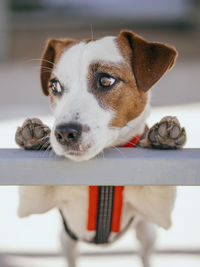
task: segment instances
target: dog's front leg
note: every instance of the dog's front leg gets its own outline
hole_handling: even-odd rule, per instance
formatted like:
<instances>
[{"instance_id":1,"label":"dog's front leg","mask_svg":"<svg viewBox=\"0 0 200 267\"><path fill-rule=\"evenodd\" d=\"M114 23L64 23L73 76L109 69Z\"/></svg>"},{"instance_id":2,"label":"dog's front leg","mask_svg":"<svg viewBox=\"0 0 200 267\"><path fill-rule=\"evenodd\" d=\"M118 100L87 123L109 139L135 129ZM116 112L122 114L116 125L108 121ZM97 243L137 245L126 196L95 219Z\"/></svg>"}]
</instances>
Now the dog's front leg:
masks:
<instances>
[{"instance_id":1,"label":"dog's front leg","mask_svg":"<svg viewBox=\"0 0 200 267\"><path fill-rule=\"evenodd\" d=\"M157 123L150 128L147 132L143 140L140 141L139 146L142 147L148 148L169 149L177 149L181 148L185 145L186 141L186 133L184 128L182 128L177 118L172 116L166 116L158 123Z\"/></svg>"},{"instance_id":2,"label":"dog's front leg","mask_svg":"<svg viewBox=\"0 0 200 267\"><path fill-rule=\"evenodd\" d=\"M149 267L151 266L150 262L150 258L152 253L154 250L154 245L156 238L156 234L154 225L145 221L141 221L137 224L136 229L136 234L137 238L140 242L141 247L140 248L140 256L142 261L143 267Z\"/></svg>"},{"instance_id":3,"label":"dog's front leg","mask_svg":"<svg viewBox=\"0 0 200 267\"><path fill-rule=\"evenodd\" d=\"M49 139L50 133L50 128L42 123L42 121L36 118L31 118L33 119L26 119L21 127L18 127L18 128L15 135L15 140L18 145L22 148L28 150L43 150L50 149L50 143Z\"/></svg>"},{"instance_id":4,"label":"dog's front leg","mask_svg":"<svg viewBox=\"0 0 200 267\"><path fill-rule=\"evenodd\" d=\"M74 240L70 237L68 235L64 230L61 233L61 239L62 253L65 258L66 259L68 264L67 267L76 267L77 249L77 241Z\"/></svg>"}]
</instances>

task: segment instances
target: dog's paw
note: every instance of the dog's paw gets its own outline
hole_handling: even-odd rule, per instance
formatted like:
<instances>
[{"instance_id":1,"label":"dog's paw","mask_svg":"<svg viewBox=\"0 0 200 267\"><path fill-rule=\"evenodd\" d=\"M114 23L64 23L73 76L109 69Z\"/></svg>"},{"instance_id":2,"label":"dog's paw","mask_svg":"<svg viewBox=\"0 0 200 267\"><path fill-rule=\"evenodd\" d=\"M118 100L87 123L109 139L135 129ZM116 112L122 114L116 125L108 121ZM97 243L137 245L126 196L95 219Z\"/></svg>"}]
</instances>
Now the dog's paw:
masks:
<instances>
[{"instance_id":1,"label":"dog's paw","mask_svg":"<svg viewBox=\"0 0 200 267\"><path fill-rule=\"evenodd\" d=\"M18 128L15 135L15 140L16 142L21 148L29 150L34 150L47 149L49 146L49 139L50 131L49 127L43 124L42 121L36 118L31 118L33 119L26 119L21 127L18 127Z\"/></svg>"},{"instance_id":2,"label":"dog's paw","mask_svg":"<svg viewBox=\"0 0 200 267\"><path fill-rule=\"evenodd\" d=\"M168 116L163 118L160 122L155 124L154 126L150 128L147 138L148 138L148 141L152 147L156 148L165 149L171 149L182 148L186 142L186 134L185 129L181 127L177 117Z\"/></svg>"}]
</instances>

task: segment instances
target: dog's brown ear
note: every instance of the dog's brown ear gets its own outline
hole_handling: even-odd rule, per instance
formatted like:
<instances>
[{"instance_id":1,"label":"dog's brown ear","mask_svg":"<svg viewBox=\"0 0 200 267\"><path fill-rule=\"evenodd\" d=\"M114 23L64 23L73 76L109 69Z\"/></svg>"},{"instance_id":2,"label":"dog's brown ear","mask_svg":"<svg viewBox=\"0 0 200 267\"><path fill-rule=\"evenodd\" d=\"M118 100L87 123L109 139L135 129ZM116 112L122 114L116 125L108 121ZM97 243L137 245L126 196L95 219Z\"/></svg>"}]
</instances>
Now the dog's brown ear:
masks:
<instances>
[{"instance_id":1,"label":"dog's brown ear","mask_svg":"<svg viewBox=\"0 0 200 267\"><path fill-rule=\"evenodd\" d=\"M55 66L55 64L58 59L65 48L74 43L75 43L75 40L69 39L55 39L51 38L47 40L45 48L42 56L40 68L40 76L41 84L43 92L45 95L49 95L48 86L49 80L51 76L51 73Z\"/></svg>"},{"instance_id":2,"label":"dog's brown ear","mask_svg":"<svg viewBox=\"0 0 200 267\"><path fill-rule=\"evenodd\" d=\"M177 55L177 51L172 47L161 43L147 42L141 37L131 31L126 30L122 30L119 35L117 40L121 47L126 47L128 54L129 59L131 63L136 81L138 88L143 91L148 91L162 76L166 71L172 67L175 61Z\"/></svg>"}]
</instances>

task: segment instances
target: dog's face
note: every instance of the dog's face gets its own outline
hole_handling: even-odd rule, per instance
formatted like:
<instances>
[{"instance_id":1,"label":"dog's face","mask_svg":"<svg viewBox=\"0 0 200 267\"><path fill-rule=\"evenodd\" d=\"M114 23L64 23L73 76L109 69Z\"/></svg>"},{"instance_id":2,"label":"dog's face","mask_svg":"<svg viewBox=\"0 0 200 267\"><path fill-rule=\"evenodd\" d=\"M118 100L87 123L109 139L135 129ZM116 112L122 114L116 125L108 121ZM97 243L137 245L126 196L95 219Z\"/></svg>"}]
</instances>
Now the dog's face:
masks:
<instances>
[{"instance_id":1,"label":"dog's face","mask_svg":"<svg viewBox=\"0 0 200 267\"><path fill-rule=\"evenodd\" d=\"M42 59L41 70L41 82L44 94L50 96L50 101L55 117L55 122L51 134L51 144L55 152L59 155L63 155L75 161L87 160L95 156L106 147L125 143L131 139L134 135L141 134L144 129L146 114L148 103L148 91L173 64L176 56L176 51L171 47L158 43L149 43L132 32L124 30L120 33L118 37L107 37L95 40L87 40L79 41L67 39L61 39L57 40L53 39L48 40Z\"/></svg>"}]
</instances>

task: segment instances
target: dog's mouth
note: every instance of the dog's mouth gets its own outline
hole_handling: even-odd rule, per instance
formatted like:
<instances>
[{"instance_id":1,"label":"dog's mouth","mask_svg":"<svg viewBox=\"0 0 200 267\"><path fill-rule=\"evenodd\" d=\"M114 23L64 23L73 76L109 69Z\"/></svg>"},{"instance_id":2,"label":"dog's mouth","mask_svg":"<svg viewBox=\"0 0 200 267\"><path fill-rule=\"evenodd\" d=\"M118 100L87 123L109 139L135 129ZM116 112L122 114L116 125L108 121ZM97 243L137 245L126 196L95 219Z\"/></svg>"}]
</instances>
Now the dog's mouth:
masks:
<instances>
[{"instance_id":1,"label":"dog's mouth","mask_svg":"<svg viewBox=\"0 0 200 267\"><path fill-rule=\"evenodd\" d=\"M77 162L90 160L92 158L97 154L95 153L96 154L92 154L87 151L84 152L80 151L66 151L63 153L63 157L64 155L65 157L74 161L78 161Z\"/></svg>"},{"instance_id":2,"label":"dog's mouth","mask_svg":"<svg viewBox=\"0 0 200 267\"><path fill-rule=\"evenodd\" d=\"M57 155L63 156L74 161L85 161L90 159L97 155L99 151L97 149L93 148L91 144L86 145L84 146L80 144L73 147L67 147L59 145L53 142L52 147L54 151Z\"/></svg>"},{"instance_id":3,"label":"dog's mouth","mask_svg":"<svg viewBox=\"0 0 200 267\"><path fill-rule=\"evenodd\" d=\"M81 161L85 161L89 160L93 158L100 153L103 149L104 148L100 149L101 148L97 149L96 147L88 147L84 149L78 150L80 149L74 148L67 148L56 146L53 147L55 153L58 155L63 156L71 160L79 162Z\"/></svg>"},{"instance_id":4,"label":"dog's mouth","mask_svg":"<svg viewBox=\"0 0 200 267\"><path fill-rule=\"evenodd\" d=\"M81 156L85 154L87 152L83 151L72 150L64 152L68 155L77 156Z\"/></svg>"}]
</instances>

